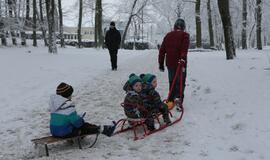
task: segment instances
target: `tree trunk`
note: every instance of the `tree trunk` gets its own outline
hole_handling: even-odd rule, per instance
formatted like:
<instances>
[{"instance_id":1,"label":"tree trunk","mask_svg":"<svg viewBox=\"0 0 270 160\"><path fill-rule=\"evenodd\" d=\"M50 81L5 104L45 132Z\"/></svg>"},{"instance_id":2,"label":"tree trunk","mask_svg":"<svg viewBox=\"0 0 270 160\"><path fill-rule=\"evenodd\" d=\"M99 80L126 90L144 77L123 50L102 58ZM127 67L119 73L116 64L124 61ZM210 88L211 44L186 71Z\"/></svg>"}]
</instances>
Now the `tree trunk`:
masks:
<instances>
[{"instance_id":1,"label":"tree trunk","mask_svg":"<svg viewBox=\"0 0 270 160\"><path fill-rule=\"evenodd\" d=\"M81 34L82 20L82 16L83 4L83 0L80 0L79 3L79 17L78 28L77 32L78 36L78 47L81 48Z\"/></svg>"},{"instance_id":2,"label":"tree trunk","mask_svg":"<svg viewBox=\"0 0 270 160\"><path fill-rule=\"evenodd\" d=\"M56 38L55 31L55 22L54 17L55 5L55 1L53 0L46 0L47 19L48 21L48 43L49 53L56 54L57 54Z\"/></svg>"},{"instance_id":3,"label":"tree trunk","mask_svg":"<svg viewBox=\"0 0 270 160\"><path fill-rule=\"evenodd\" d=\"M242 49L247 49L247 0L243 0L242 13L242 37L241 35L242 39Z\"/></svg>"},{"instance_id":4,"label":"tree trunk","mask_svg":"<svg viewBox=\"0 0 270 160\"><path fill-rule=\"evenodd\" d=\"M201 36L202 37L201 29L201 25L200 10L201 0L196 0L195 9L195 13L196 29L196 46L197 48L201 48L202 46L202 40Z\"/></svg>"},{"instance_id":5,"label":"tree trunk","mask_svg":"<svg viewBox=\"0 0 270 160\"><path fill-rule=\"evenodd\" d=\"M43 5L43 0L39 0L39 4L40 14L40 24L42 32L42 34L44 41L45 46L49 46L48 45L46 34L46 30L44 26L45 26L44 22L43 11L43 7L42 3Z\"/></svg>"},{"instance_id":6,"label":"tree trunk","mask_svg":"<svg viewBox=\"0 0 270 160\"><path fill-rule=\"evenodd\" d=\"M124 46L124 44L126 37L128 29L131 23L131 21L134 15L133 13L137 2L139 0L134 0L131 10L128 21L123 34L121 41L121 48L125 47Z\"/></svg>"},{"instance_id":7,"label":"tree trunk","mask_svg":"<svg viewBox=\"0 0 270 160\"><path fill-rule=\"evenodd\" d=\"M95 12L96 10L95 17L96 15L95 22L95 27L96 37L95 35L96 39L95 41L96 43L96 47L100 47L99 48L103 46L103 40L104 42L102 27L102 0L96 0L96 8Z\"/></svg>"},{"instance_id":8,"label":"tree trunk","mask_svg":"<svg viewBox=\"0 0 270 160\"><path fill-rule=\"evenodd\" d=\"M4 47L5 46L7 45L6 36L4 29L5 26L4 21L2 21L1 17L2 19L2 10L3 12L2 7L2 1L0 1L0 31L1 43Z\"/></svg>"},{"instance_id":9,"label":"tree trunk","mask_svg":"<svg viewBox=\"0 0 270 160\"><path fill-rule=\"evenodd\" d=\"M211 4L211 0L208 0L207 3L208 17L208 23L209 33L210 47L213 48L215 47L214 38L214 34L212 20L212 15Z\"/></svg>"},{"instance_id":10,"label":"tree trunk","mask_svg":"<svg viewBox=\"0 0 270 160\"><path fill-rule=\"evenodd\" d=\"M225 41L226 56L227 60L232 59L233 59L236 54L235 51L234 38L231 20L230 16L229 5L229 0L218 0L218 6L222 22L223 26Z\"/></svg>"},{"instance_id":11,"label":"tree trunk","mask_svg":"<svg viewBox=\"0 0 270 160\"><path fill-rule=\"evenodd\" d=\"M30 16L30 0L26 0L26 26L30 25L29 24Z\"/></svg>"},{"instance_id":12,"label":"tree trunk","mask_svg":"<svg viewBox=\"0 0 270 160\"><path fill-rule=\"evenodd\" d=\"M262 33L261 26L262 17L261 4L262 6L261 0L256 0L256 32L257 44L257 48L258 50L262 50L262 44L261 31Z\"/></svg>"},{"instance_id":13,"label":"tree trunk","mask_svg":"<svg viewBox=\"0 0 270 160\"><path fill-rule=\"evenodd\" d=\"M58 0L58 4L59 18L59 26L60 40L61 47L65 47L64 37L63 32L63 20L62 7L61 0Z\"/></svg>"},{"instance_id":14,"label":"tree trunk","mask_svg":"<svg viewBox=\"0 0 270 160\"><path fill-rule=\"evenodd\" d=\"M33 30L33 38L32 36L33 40L33 46L36 47L37 45L36 28L37 30L37 16L36 18L37 13L37 9L36 0L33 0L33 26L32 24Z\"/></svg>"},{"instance_id":15,"label":"tree trunk","mask_svg":"<svg viewBox=\"0 0 270 160\"><path fill-rule=\"evenodd\" d=\"M20 31L21 41L21 45L24 46L26 45L26 38L25 27L26 29L25 24L25 22L26 20L24 16L25 8L25 6L23 6L23 11L21 12L23 12L21 16L20 13L21 11L20 6L20 5L25 3L22 3L22 0L19 0L19 7L18 14L16 14L16 16L17 20L20 25ZM22 17L21 19L19 18Z\"/></svg>"},{"instance_id":16,"label":"tree trunk","mask_svg":"<svg viewBox=\"0 0 270 160\"><path fill-rule=\"evenodd\" d=\"M12 19L14 18L13 15L13 8L12 10L14 3L14 1L12 0L8 0L8 10L10 19L14 20ZM13 25L15 24L10 24L10 31L12 39L12 43L13 45L17 45L16 36Z\"/></svg>"}]
</instances>

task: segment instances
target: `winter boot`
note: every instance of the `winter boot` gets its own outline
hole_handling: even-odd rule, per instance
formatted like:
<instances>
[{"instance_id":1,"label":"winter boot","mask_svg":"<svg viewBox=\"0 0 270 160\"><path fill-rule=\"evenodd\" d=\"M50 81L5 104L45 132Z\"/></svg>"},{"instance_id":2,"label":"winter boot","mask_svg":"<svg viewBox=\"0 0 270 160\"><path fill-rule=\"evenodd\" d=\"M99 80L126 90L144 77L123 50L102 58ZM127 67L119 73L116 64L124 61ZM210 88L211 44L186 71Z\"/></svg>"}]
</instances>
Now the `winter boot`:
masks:
<instances>
[{"instance_id":1,"label":"winter boot","mask_svg":"<svg viewBox=\"0 0 270 160\"><path fill-rule=\"evenodd\" d=\"M168 125L172 123L170 119L169 114L164 114L163 117L164 122Z\"/></svg>"},{"instance_id":2,"label":"winter boot","mask_svg":"<svg viewBox=\"0 0 270 160\"><path fill-rule=\"evenodd\" d=\"M148 130L151 131L155 130L154 121L153 117L151 116L150 116L146 118L145 123L147 127Z\"/></svg>"},{"instance_id":3,"label":"winter boot","mask_svg":"<svg viewBox=\"0 0 270 160\"><path fill-rule=\"evenodd\" d=\"M111 137L113 134L116 127L116 123L114 122L113 121L113 125L104 125L104 130L103 128L102 134L107 135L105 136Z\"/></svg>"},{"instance_id":4,"label":"winter boot","mask_svg":"<svg viewBox=\"0 0 270 160\"><path fill-rule=\"evenodd\" d=\"M181 99L180 98L176 98L175 100L176 110L180 112L182 109L182 103L183 103Z\"/></svg>"},{"instance_id":5,"label":"winter boot","mask_svg":"<svg viewBox=\"0 0 270 160\"><path fill-rule=\"evenodd\" d=\"M153 125L147 125L147 129L150 131L154 131L155 130L155 126Z\"/></svg>"}]
</instances>

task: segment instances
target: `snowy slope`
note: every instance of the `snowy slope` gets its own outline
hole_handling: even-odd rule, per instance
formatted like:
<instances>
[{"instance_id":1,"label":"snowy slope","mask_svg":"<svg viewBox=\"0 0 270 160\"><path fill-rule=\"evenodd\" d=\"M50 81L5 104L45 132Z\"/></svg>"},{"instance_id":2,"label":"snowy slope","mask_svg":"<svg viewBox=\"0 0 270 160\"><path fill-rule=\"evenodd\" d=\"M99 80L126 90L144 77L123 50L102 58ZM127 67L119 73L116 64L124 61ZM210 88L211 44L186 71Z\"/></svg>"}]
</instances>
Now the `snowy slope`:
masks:
<instances>
[{"instance_id":1,"label":"snowy slope","mask_svg":"<svg viewBox=\"0 0 270 160\"><path fill-rule=\"evenodd\" d=\"M59 55L49 55L46 48L32 48L28 49L22 48L0 48L0 66L1 80L0 87L2 91L0 95L0 118L1 123L0 138L1 143L0 150L0 159L105 159L167 159L200 160L204 159L211 160L225 160L230 159L241 160L270 159L270 144L268 140L270 136L270 126L268 122L270 118L270 96L270 65L267 56L269 50L261 51L251 50L247 52L239 51L237 59L230 61L225 61L225 53L221 52L202 53L192 52L189 56L188 76L185 101L185 114L182 122L166 129L143 140L133 142L131 133L126 133L109 138L101 136L93 149L78 150L76 145L65 147L65 144L53 145L50 158L42 157L43 148L38 152L31 143L31 139L48 134L49 114L47 110L49 94L53 94L58 83L64 81L71 84L75 89L74 100L77 104L77 110L80 112L87 111L86 120L98 124L108 124L112 120L118 120L124 116L122 109L119 104L123 101L124 95L122 87L130 73L137 73L148 72L156 74L159 80L158 89L164 99L167 94L168 86L167 73L162 73L157 70L157 50L143 51L119 51L119 70L115 72L110 71L110 65L107 50L81 49L61 49Z\"/></svg>"}]
</instances>

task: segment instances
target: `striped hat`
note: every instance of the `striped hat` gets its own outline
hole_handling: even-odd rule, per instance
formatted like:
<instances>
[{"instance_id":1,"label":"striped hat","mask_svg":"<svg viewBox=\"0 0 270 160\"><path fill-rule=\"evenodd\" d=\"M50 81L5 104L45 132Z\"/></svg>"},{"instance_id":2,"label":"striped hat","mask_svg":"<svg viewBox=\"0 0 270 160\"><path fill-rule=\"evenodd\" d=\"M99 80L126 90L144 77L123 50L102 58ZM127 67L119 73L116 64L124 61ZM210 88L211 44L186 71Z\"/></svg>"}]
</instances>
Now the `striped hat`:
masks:
<instances>
[{"instance_id":1,"label":"striped hat","mask_svg":"<svg viewBox=\"0 0 270 160\"><path fill-rule=\"evenodd\" d=\"M71 96L73 92L73 88L72 86L67 84L63 82L61 83L57 86L56 93L58 95L60 95L66 98L70 97Z\"/></svg>"}]
</instances>

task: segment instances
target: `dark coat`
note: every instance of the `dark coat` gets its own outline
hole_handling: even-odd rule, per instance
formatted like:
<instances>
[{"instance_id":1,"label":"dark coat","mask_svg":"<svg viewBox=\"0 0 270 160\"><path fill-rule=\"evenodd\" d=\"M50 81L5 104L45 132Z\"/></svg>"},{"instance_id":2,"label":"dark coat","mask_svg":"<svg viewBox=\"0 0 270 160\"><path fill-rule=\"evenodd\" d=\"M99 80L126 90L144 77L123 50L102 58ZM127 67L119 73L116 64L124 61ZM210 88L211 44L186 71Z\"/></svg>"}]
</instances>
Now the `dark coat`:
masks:
<instances>
[{"instance_id":1,"label":"dark coat","mask_svg":"<svg viewBox=\"0 0 270 160\"><path fill-rule=\"evenodd\" d=\"M111 27L106 33L105 39L105 43L108 49L111 50L115 50L119 49L121 40L121 35L119 31L115 28L111 29Z\"/></svg>"},{"instance_id":2,"label":"dark coat","mask_svg":"<svg viewBox=\"0 0 270 160\"><path fill-rule=\"evenodd\" d=\"M163 104L163 101L162 103L161 98L159 94L155 89L156 88L153 88L151 84L145 83L144 82L143 87L141 94L142 100L143 98L143 103L145 107L148 111L150 111L154 109L160 108Z\"/></svg>"},{"instance_id":3,"label":"dark coat","mask_svg":"<svg viewBox=\"0 0 270 160\"><path fill-rule=\"evenodd\" d=\"M173 31L168 33L165 37L162 43L161 47L159 51L159 64L163 66L164 62L165 56L166 58L166 66L169 68L176 68L178 65L178 61L181 59L187 60L187 57L190 40L189 39L189 34L181 30L177 29Z\"/></svg>"},{"instance_id":4,"label":"dark coat","mask_svg":"<svg viewBox=\"0 0 270 160\"><path fill-rule=\"evenodd\" d=\"M140 95L140 93L135 92L129 84L127 81L123 88L124 91L126 91L126 95L124 101L124 110L127 117L132 118L137 118L144 117L144 114L145 110L143 105L143 101Z\"/></svg>"}]
</instances>

